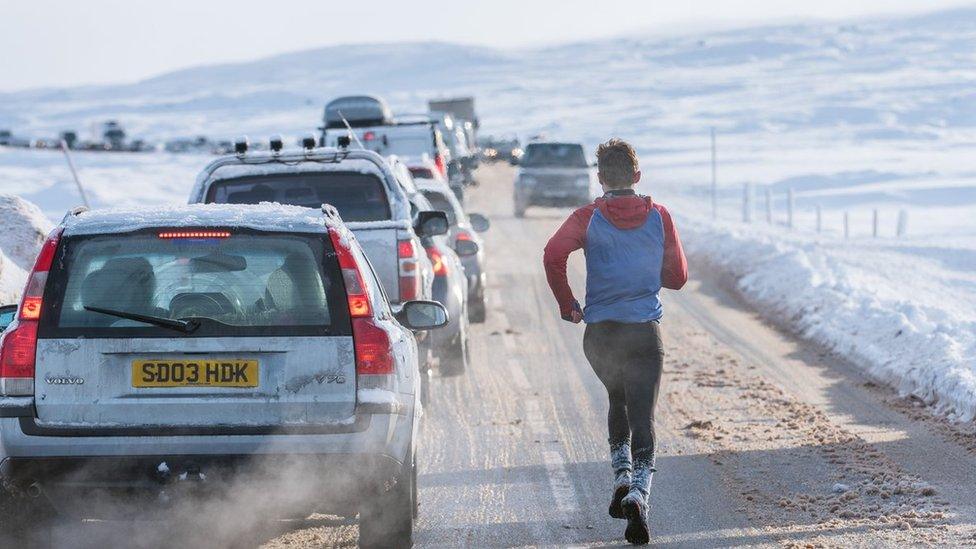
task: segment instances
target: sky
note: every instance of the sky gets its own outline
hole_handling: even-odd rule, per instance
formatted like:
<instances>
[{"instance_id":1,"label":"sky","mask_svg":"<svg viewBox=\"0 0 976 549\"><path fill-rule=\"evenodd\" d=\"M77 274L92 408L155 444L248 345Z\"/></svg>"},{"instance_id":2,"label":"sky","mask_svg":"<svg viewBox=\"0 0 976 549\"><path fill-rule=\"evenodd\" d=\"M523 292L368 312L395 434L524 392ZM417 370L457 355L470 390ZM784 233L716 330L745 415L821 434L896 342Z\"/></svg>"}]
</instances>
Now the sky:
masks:
<instances>
[{"instance_id":1,"label":"sky","mask_svg":"<svg viewBox=\"0 0 976 549\"><path fill-rule=\"evenodd\" d=\"M280 53L347 43L437 40L511 49L607 37L638 32L678 34L716 26L726 27L812 19L845 19L878 14L910 14L975 3L957 0L671 0L374 0L364 3L344 1L244 0L0 0L0 91L128 82L191 66L249 60Z\"/></svg>"}]
</instances>

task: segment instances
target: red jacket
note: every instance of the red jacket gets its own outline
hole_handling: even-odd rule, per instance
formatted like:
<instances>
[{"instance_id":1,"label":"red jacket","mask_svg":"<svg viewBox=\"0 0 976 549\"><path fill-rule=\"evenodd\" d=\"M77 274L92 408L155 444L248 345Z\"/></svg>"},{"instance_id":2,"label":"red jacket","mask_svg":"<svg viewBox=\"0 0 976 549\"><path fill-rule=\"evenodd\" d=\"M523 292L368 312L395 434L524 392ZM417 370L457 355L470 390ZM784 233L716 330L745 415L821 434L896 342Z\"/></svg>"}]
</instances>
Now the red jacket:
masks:
<instances>
[{"instance_id":1,"label":"red jacket","mask_svg":"<svg viewBox=\"0 0 976 549\"><path fill-rule=\"evenodd\" d=\"M599 198L593 203L578 209L567 219L551 238L545 248L544 263L548 282L559 306L562 317L568 318L576 302L567 278L566 267L569 255L575 250L585 249L587 231L594 212L598 207L603 217L619 229L633 229L643 225L652 211L658 211L662 221L664 238L664 251L661 276L662 287L678 290L686 283L688 277L687 264L678 233L669 213L663 205L655 203L650 198L625 191ZM621 276L632 276L632 273L621 273Z\"/></svg>"}]
</instances>

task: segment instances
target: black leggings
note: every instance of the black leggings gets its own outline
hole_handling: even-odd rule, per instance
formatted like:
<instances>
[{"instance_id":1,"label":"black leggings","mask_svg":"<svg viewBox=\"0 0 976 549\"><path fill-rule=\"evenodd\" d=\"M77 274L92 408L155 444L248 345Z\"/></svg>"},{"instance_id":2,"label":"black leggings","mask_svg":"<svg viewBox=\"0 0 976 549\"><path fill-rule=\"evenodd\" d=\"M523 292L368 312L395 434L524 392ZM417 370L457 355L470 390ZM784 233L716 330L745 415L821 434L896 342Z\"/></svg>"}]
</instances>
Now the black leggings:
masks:
<instances>
[{"instance_id":1,"label":"black leggings","mask_svg":"<svg viewBox=\"0 0 976 549\"><path fill-rule=\"evenodd\" d=\"M609 401L608 423L611 448L630 442L635 465L646 464L653 467L655 450L654 411L659 388L664 354L660 333L660 325L656 322L629 324L608 321L586 325L584 339L584 352L594 371L608 391Z\"/></svg>"}]
</instances>

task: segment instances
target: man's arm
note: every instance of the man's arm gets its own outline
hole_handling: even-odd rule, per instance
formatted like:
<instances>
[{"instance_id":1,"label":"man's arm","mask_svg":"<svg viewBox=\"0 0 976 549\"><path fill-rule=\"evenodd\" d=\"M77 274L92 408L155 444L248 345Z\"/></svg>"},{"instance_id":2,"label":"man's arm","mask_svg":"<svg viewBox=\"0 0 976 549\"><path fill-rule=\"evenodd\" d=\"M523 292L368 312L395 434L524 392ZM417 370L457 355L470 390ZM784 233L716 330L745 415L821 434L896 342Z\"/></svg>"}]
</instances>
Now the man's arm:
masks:
<instances>
[{"instance_id":1,"label":"man's arm","mask_svg":"<svg viewBox=\"0 0 976 549\"><path fill-rule=\"evenodd\" d=\"M687 262L677 230L669 213L665 207L659 204L655 204L662 218L664 231L664 258L662 268L662 286L669 289L676 290L681 289L688 279L688 271Z\"/></svg>"},{"instance_id":2,"label":"man's arm","mask_svg":"<svg viewBox=\"0 0 976 549\"><path fill-rule=\"evenodd\" d=\"M562 318L566 320L571 320L574 306L578 308L578 304L575 299L567 277L567 261L570 254L574 251L582 248L585 244L586 232L593 210L592 205L575 211L563 224L550 239L545 248L543 261L548 282L558 304Z\"/></svg>"}]
</instances>

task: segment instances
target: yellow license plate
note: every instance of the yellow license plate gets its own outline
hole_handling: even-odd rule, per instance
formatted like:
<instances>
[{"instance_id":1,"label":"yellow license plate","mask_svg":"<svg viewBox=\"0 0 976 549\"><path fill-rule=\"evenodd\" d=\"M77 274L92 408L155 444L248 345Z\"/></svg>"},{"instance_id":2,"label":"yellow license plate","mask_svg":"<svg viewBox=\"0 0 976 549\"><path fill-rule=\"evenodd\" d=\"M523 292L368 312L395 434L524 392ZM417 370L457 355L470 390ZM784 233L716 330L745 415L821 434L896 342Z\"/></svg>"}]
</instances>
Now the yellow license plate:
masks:
<instances>
[{"instance_id":1,"label":"yellow license plate","mask_svg":"<svg viewBox=\"0 0 976 549\"><path fill-rule=\"evenodd\" d=\"M259 379L259 364L258 360L236 359L199 359L136 360L132 361L132 386L138 388L193 387L234 387L238 388L257 387Z\"/></svg>"}]
</instances>

